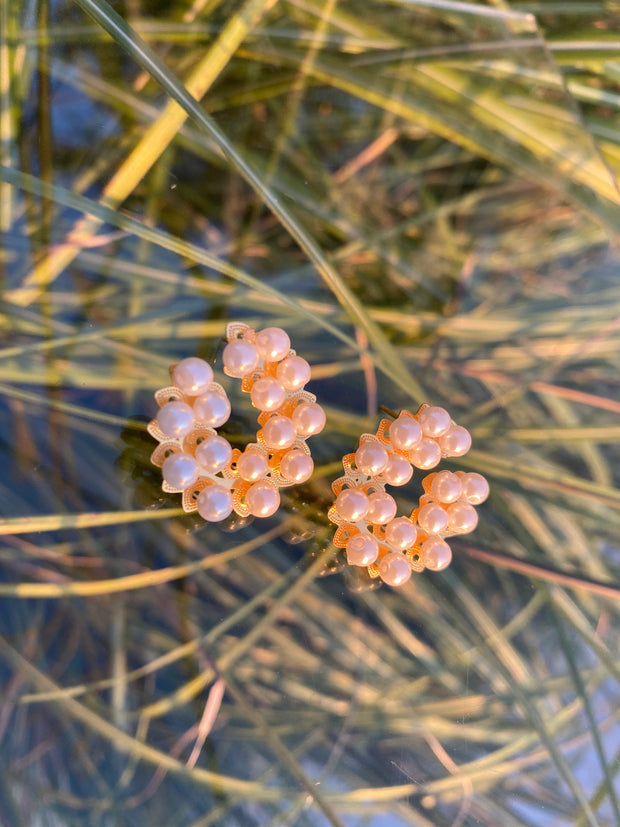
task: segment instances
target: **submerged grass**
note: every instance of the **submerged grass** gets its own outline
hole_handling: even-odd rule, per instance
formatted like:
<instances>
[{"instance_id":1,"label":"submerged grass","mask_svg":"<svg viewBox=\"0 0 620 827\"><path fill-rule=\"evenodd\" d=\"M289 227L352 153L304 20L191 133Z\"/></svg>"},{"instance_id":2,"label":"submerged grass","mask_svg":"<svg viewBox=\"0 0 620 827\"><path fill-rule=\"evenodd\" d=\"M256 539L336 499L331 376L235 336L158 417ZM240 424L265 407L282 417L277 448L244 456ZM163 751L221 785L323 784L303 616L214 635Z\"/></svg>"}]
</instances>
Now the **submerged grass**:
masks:
<instances>
[{"instance_id":1,"label":"submerged grass","mask_svg":"<svg viewBox=\"0 0 620 827\"><path fill-rule=\"evenodd\" d=\"M618 50L614 3L365 2L363 10L345 0L198 0L194 4L76 0L55 5L0 3L0 177L2 290L0 363L1 475L0 814L12 824L324 825L610 825L618 823L620 493L618 489L620 304L616 242L619 214ZM162 494L144 424L153 414L152 390L166 383L167 365L192 352L216 362L226 321L282 325L314 369L312 387L329 413L329 426L313 444L316 472L309 484L287 491L277 519L215 527L183 514L176 498ZM455 544L452 568L391 591L345 567L325 518L341 455L352 450L360 433L376 427L378 404L413 408L425 398L446 406L474 435L474 450L450 466L486 473L493 489L475 534ZM255 432L247 399L230 386L234 406L229 435L243 445ZM404 511L418 496L408 489L399 498Z\"/></svg>"}]
</instances>

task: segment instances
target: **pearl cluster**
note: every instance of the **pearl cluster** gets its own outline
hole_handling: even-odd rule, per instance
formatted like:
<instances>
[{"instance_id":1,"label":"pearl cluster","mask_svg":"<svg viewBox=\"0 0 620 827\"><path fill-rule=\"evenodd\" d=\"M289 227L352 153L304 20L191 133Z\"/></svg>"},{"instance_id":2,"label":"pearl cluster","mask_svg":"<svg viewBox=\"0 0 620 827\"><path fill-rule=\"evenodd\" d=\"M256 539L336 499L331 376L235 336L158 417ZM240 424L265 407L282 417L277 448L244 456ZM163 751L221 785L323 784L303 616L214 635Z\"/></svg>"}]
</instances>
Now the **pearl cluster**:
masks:
<instances>
[{"instance_id":1,"label":"pearl cluster","mask_svg":"<svg viewBox=\"0 0 620 827\"><path fill-rule=\"evenodd\" d=\"M424 492L410 517L397 516L397 503L385 489L385 485L402 486L411 480L414 467L425 470L435 467L443 457L462 457L471 447L471 437L468 431L454 422L447 411L440 407L423 404L415 416L404 410L394 421L382 420L375 434L362 434L356 453L343 457L344 475L331 485L337 500L329 512L329 519L338 526L334 539L335 545L345 548L349 565L367 567L369 574L392 586L402 585L410 578L412 571L421 571L425 568L438 571L449 565L452 555L445 537L471 532L476 527L478 519L474 506L484 502L489 492L488 484L481 474L444 471L429 474L422 481Z\"/></svg>"},{"instance_id":2,"label":"pearl cluster","mask_svg":"<svg viewBox=\"0 0 620 827\"><path fill-rule=\"evenodd\" d=\"M252 404L259 410L257 442L249 445L242 451L232 448L228 441L214 431L229 419L231 407L224 388L213 381L213 370L204 360L194 357L187 358L171 368L172 385L161 389L154 395L161 409L146 430L160 443L151 456L152 463L162 468L163 490L169 493L183 493L182 503L185 511L197 511L208 522L218 522L227 518L233 511L240 516L268 517L275 513L280 504L279 488L306 482L315 468L305 439L323 430L326 415L314 396L303 390L311 375L310 364L290 349L290 339L284 330L274 327L256 332L243 323L231 323L226 328L227 344L223 352L224 373L242 379L242 389L250 393Z\"/></svg>"}]
</instances>

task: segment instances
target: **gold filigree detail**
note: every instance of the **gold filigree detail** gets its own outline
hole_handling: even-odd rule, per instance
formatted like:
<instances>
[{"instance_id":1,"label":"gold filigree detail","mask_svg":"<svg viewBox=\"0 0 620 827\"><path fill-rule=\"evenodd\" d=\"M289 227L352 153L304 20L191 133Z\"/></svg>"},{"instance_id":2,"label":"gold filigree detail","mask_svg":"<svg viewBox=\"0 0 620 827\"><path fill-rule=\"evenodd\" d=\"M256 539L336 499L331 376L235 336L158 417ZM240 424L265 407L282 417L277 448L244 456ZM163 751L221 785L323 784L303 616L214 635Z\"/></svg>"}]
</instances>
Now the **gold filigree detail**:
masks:
<instances>
[{"instance_id":1,"label":"gold filigree detail","mask_svg":"<svg viewBox=\"0 0 620 827\"><path fill-rule=\"evenodd\" d=\"M236 514L242 517L247 517L250 513L249 508L245 500L245 496L252 483L246 481L239 478L234 484L232 489L233 499L233 508Z\"/></svg>"},{"instance_id":2,"label":"gold filigree detail","mask_svg":"<svg viewBox=\"0 0 620 827\"><path fill-rule=\"evenodd\" d=\"M425 567L422 563L418 547L415 546L405 551L405 556L412 570L419 573L423 571Z\"/></svg>"},{"instance_id":3,"label":"gold filigree detail","mask_svg":"<svg viewBox=\"0 0 620 827\"><path fill-rule=\"evenodd\" d=\"M239 458L243 452L235 447L232 454L231 462L221 473L224 479L229 480L239 479L239 475L237 467L237 463ZM246 450L251 447L253 446L247 446Z\"/></svg>"},{"instance_id":4,"label":"gold filigree detail","mask_svg":"<svg viewBox=\"0 0 620 827\"><path fill-rule=\"evenodd\" d=\"M430 496L431 492L431 487L433 479L437 476L437 471L432 473L428 474L423 478L422 482L422 486L426 496L427 495Z\"/></svg>"},{"instance_id":5,"label":"gold filigree detail","mask_svg":"<svg viewBox=\"0 0 620 827\"><path fill-rule=\"evenodd\" d=\"M333 542L336 547L345 548L349 539L359 533L360 533L359 529L353 524L346 522L339 525L334 535Z\"/></svg>"},{"instance_id":6,"label":"gold filigree detail","mask_svg":"<svg viewBox=\"0 0 620 827\"><path fill-rule=\"evenodd\" d=\"M257 368L254 372L243 377L241 381L241 387L242 391L246 393L250 393L255 383L258 379L262 378L262 372ZM225 367L224 368L224 372L231 376L232 376Z\"/></svg>"},{"instance_id":7,"label":"gold filigree detail","mask_svg":"<svg viewBox=\"0 0 620 827\"><path fill-rule=\"evenodd\" d=\"M214 484L211 480L205 477L200 477L194 484L182 492L182 507L185 512L190 513L197 510L197 496L204 488Z\"/></svg>"},{"instance_id":8,"label":"gold filigree detail","mask_svg":"<svg viewBox=\"0 0 620 827\"><path fill-rule=\"evenodd\" d=\"M376 432L376 435L379 441L384 445L391 445L390 439L385 436L386 429L388 431L391 421L383 418L380 422Z\"/></svg>"},{"instance_id":9,"label":"gold filigree detail","mask_svg":"<svg viewBox=\"0 0 620 827\"><path fill-rule=\"evenodd\" d=\"M209 387L209 392L214 392L223 397L227 399L227 394L224 387L220 384L214 381L212 381Z\"/></svg>"},{"instance_id":10,"label":"gold filigree detail","mask_svg":"<svg viewBox=\"0 0 620 827\"><path fill-rule=\"evenodd\" d=\"M147 431L153 438L159 442L164 441L168 439L164 433L160 430L157 420L153 420L147 424Z\"/></svg>"},{"instance_id":11,"label":"gold filigree detail","mask_svg":"<svg viewBox=\"0 0 620 827\"><path fill-rule=\"evenodd\" d=\"M182 493L183 489L176 488L172 486L164 480L162 482L162 490L166 493L170 493L174 494L178 493Z\"/></svg>"},{"instance_id":12,"label":"gold filigree detail","mask_svg":"<svg viewBox=\"0 0 620 827\"><path fill-rule=\"evenodd\" d=\"M165 460L168 455L180 451L180 445L178 440L172 440L168 438L165 438L153 451L150 459L152 464L158 467L162 467Z\"/></svg>"},{"instance_id":13,"label":"gold filigree detail","mask_svg":"<svg viewBox=\"0 0 620 827\"><path fill-rule=\"evenodd\" d=\"M161 407L171 401L186 401L186 397L179 388L171 385L156 391L154 395L156 401L159 407Z\"/></svg>"},{"instance_id":14,"label":"gold filigree detail","mask_svg":"<svg viewBox=\"0 0 620 827\"><path fill-rule=\"evenodd\" d=\"M381 441L376 434L363 433L359 439L358 447L365 443L376 443L380 444Z\"/></svg>"},{"instance_id":15,"label":"gold filigree detail","mask_svg":"<svg viewBox=\"0 0 620 827\"><path fill-rule=\"evenodd\" d=\"M194 455L198 444L209 436L217 436L217 432L211 427L197 423L191 433L184 437L182 444L182 450L187 453Z\"/></svg>"},{"instance_id":16,"label":"gold filigree detail","mask_svg":"<svg viewBox=\"0 0 620 827\"><path fill-rule=\"evenodd\" d=\"M242 338L254 343L256 335L254 329L242 322L232 322L227 324L225 331L225 337L228 343L235 339Z\"/></svg>"},{"instance_id":17,"label":"gold filigree detail","mask_svg":"<svg viewBox=\"0 0 620 827\"><path fill-rule=\"evenodd\" d=\"M344 488L357 488L368 492L369 489L374 490L385 490L383 482L377 477L370 478L365 474L354 467L355 457L355 452L344 456L342 462L345 473L344 476L339 478L332 483L332 491L337 497Z\"/></svg>"}]
</instances>

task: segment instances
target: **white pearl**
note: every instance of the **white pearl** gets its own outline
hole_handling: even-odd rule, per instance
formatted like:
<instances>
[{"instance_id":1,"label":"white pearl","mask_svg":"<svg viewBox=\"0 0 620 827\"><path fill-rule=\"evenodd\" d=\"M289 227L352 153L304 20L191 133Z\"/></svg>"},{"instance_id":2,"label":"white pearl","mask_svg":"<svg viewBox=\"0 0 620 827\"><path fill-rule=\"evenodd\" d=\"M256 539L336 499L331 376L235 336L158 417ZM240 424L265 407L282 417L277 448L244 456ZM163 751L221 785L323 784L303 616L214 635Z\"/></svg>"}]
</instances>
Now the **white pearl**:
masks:
<instances>
[{"instance_id":1,"label":"white pearl","mask_svg":"<svg viewBox=\"0 0 620 827\"><path fill-rule=\"evenodd\" d=\"M296 431L301 437L306 437L320 433L325 425L326 417L324 410L319 404L311 402L304 402L297 406L294 410L291 417Z\"/></svg>"},{"instance_id":2,"label":"white pearl","mask_svg":"<svg viewBox=\"0 0 620 827\"><path fill-rule=\"evenodd\" d=\"M211 473L216 473L226 467L230 462L232 458L232 449L229 443L225 438L218 436L208 436L197 445L195 453L196 459L204 469Z\"/></svg>"},{"instance_id":3,"label":"white pearl","mask_svg":"<svg viewBox=\"0 0 620 827\"><path fill-rule=\"evenodd\" d=\"M255 382L251 391L251 403L258 409L265 412L276 411L284 402L286 398L286 392L280 383L274 377L263 377Z\"/></svg>"},{"instance_id":4,"label":"white pearl","mask_svg":"<svg viewBox=\"0 0 620 827\"><path fill-rule=\"evenodd\" d=\"M274 514L277 510L280 504L280 495L274 484L267 480L260 480L251 486L246 493L245 500L250 512L253 516L266 518Z\"/></svg>"},{"instance_id":5,"label":"white pearl","mask_svg":"<svg viewBox=\"0 0 620 827\"><path fill-rule=\"evenodd\" d=\"M448 517L445 510L440 505L433 503L428 503L421 507L418 513L417 521L420 527L426 532L433 534L437 534L445 530L448 525Z\"/></svg>"},{"instance_id":6,"label":"white pearl","mask_svg":"<svg viewBox=\"0 0 620 827\"><path fill-rule=\"evenodd\" d=\"M297 391L304 387L311 378L311 368L308 362L301 357L296 355L285 358L278 366L276 370L276 376L286 390L291 391Z\"/></svg>"},{"instance_id":7,"label":"white pearl","mask_svg":"<svg viewBox=\"0 0 620 827\"><path fill-rule=\"evenodd\" d=\"M213 390L209 390L195 401L194 406L194 413L199 421L213 428L219 427L228 421L231 411L231 404L227 397L221 393Z\"/></svg>"},{"instance_id":8,"label":"white pearl","mask_svg":"<svg viewBox=\"0 0 620 827\"><path fill-rule=\"evenodd\" d=\"M207 391L213 380L213 371L210 365L202 359L197 357L189 357L184 359L175 366L173 370L173 382L182 392L188 396L197 396Z\"/></svg>"},{"instance_id":9,"label":"white pearl","mask_svg":"<svg viewBox=\"0 0 620 827\"><path fill-rule=\"evenodd\" d=\"M369 507L369 498L362 490L350 488L342 490L336 499L335 504L335 509L341 518L349 522L356 522L364 518Z\"/></svg>"},{"instance_id":10,"label":"white pearl","mask_svg":"<svg viewBox=\"0 0 620 827\"><path fill-rule=\"evenodd\" d=\"M390 552L383 557L379 565L379 573L382 580L388 585L395 587L402 585L410 579L412 571L406 558L402 554Z\"/></svg>"},{"instance_id":11,"label":"white pearl","mask_svg":"<svg viewBox=\"0 0 620 827\"><path fill-rule=\"evenodd\" d=\"M383 477L388 484L396 486L402 486L409 482L413 474L413 468L410 462L400 454L390 453L387 465L383 472Z\"/></svg>"},{"instance_id":12,"label":"white pearl","mask_svg":"<svg viewBox=\"0 0 620 827\"><path fill-rule=\"evenodd\" d=\"M416 527L410 519L406 517L399 517L388 522L385 528L385 538L387 543L392 546L401 550L405 550L412 547L415 543L417 535Z\"/></svg>"},{"instance_id":13,"label":"white pearl","mask_svg":"<svg viewBox=\"0 0 620 827\"><path fill-rule=\"evenodd\" d=\"M257 366L260 358L257 348L254 344L243 339L234 339L225 346L223 353L223 362L224 366L230 375L239 378L241 378L253 372Z\"/></svg>"},{"instance_id":14,"label":"white pearl","mask_svg":"<svg viewBox=\"0 0 620 827\"><path fill-rule=\"evenodd\" d=\"M423 542L420 548L420 560L423 566L433 571L439 571L446 568L450 564L452 557L450 546L443 540L437 537L432 537Z\"/></svg>"},{"instance_id":15,"label":"white pearl","mask_svg":"<svg viewBox=\"0 0 620 827\"><path fill-rule=\"evenodd\" d=\"M371 477L375 476L383 472L388 465L389 457L388 452L383 446L378 443L368 441L361 444L355 454L355 463L358 469L364 474Z\"/></svg>"},{"instance_id":16,"label":"white pearl","mask_svg":"<svg viewBox=\"0 0 620 827\"><path fill-rule=\"evenodd\" d=\"M162 432L167 436L173 438L182 438L191 432L194 426L194 413L192 407L185 403L180 401L171 401L162 406L157 415L157 423Z\"/></svg>"},{"instance_id":17,"label":"white pearl","mask_svg":"<svg viewBox=\"0 0 620 827\"><path fill-rule=\"evenodd\" d=\"M463 492L463 485L461 479L455 474L446 470L436 474L431 481L430 492L434 499L442 503L450 503L454 502L460 498Z\"/></svg>"},{"instance_id":18,"label":"white pearl","mask_svg":"<svg viewBox=\"0 0 620 827\"><path fill-rule=\"evenodd\" d=\"M476 527L478 522L478 516L474 507L468 503L456 502L449 506L447 510L448 524L449 528L456 533L461 534L472 532Z\"/></svg>"},{"instance_id":19,"label":"white pearl","mask_svg":"<svg viewBox=\"0 0 620 827\"><path fill-rule=\"evenodd\" d=\"M297 448L287 452L282 458L280 466L280 471L283 477L287 480L298 484L307 481L313 473L314 465L312 458L301 449Z\"/></svg>"},{"instance_id":20,"label":"white pearl","mask_svg":"<svg viewBox=\"0 0 620 827\"><path fill-rule=\"evenodd\" d=\"M397 505L394 499L387 492L381 491L377 491L369 496L369 505L368 510L365 516L366 521L375 525L383 525L391 521L395 516L397 509Z\"/></svg>"},{"instance_id":21,"label":"white pearl","mask_svg":"<svg viewBox=\"0 0 620 827\"><path fill-rule=\"evenodd\" d=\"M489 494L489 485L486 479L480 474L474 472L462 474L461 478L463 485L463 495L468 502L473 505L478 505L484 502L487 498Z\"/></svg>"},{"instance_id":22,"label":"white pearl","mask_svg":"<svg viewBox=\"0 0 620 827\"><path fill-rule=\"evenodd\" d=\"M460 457L467 453L472 444L471 436L467 430L461 426L454 426L438 440L441 450L446 454L453 457Z\"/></svg>"},{"instance_id":23,"label":"white pearl","mask_svg":"<svg viewBox=\"0 0 620 827\"><path fill-rule=\"evenodd\" d=\"M404 451L409 451L422 440L422 431L420 426L416 419L402 414L400 417L390 424L388 436L393 446Z\"/></svg>"},{"instance_id":24,"label":"white pearl","mask_svg":"<svg viewBox=\"0 0 620 827\"><path fill-rule=\"evenodd\" d=\"M295 442L297 435L292 422L288 417L276 414L269 419L262 428L262 435L265 443L269 448L281 450L288 448Z\"/></svg>"},{"instance_id":25,"label":"white pearl","mask_svg":"<svg viewBox=\"0 0 620 827\"><path fill-rule=\"evenodd\" d=\"M447 432L451 425L451 420L450 415L444 408L436 406L431 406L422 410L417 416L424 435L429 437L436 438Z\"/></svg>"},{"instance_id":26,"label":"white pearl","mask_svg":"<svg viewBox=\"0 0 620 827\"><path fill-rule=\"evenodd\" d=\"M376 540L372 535L364 533L358 533L349 539L346 545L347 561L350 565L361 566L368 566L374 563L378 556L379 552L379 546Z\"/></svg>"},{"instance_id":27,"label":"white pearl","mask_svg":"<svg viewBox=\"0 0 620 827\"><path fill-rule=\"evenodd\" d=\"M194 457L189 454L182 452L177 452L168 456L164 461L162 467L162 475L164 480L172 487L179 490L183 490L195 483L199 476L199 467Z\"/></svg>"},{"instance_id":28,"label":"white pearl","mask_svg":"<svg viewBox=\"0 0 620 827\"><path fill-rule=\"evenodd\" d=\"M289 352L291 345L289 336L282 328L270 327L258 332L255 339L259 355L267 362L274 362L282 360Z\"/></svg>"},{"instance_id":29,"label":"white pearl","mask_svg":"<svg viewBox=\"0 0 620 827\"><path fill-rule=\"evenodd\" d=\"M425 437L413 448L409 452L409 456L413 465L418 468L423 470L427 470L436 466L441 460L441 450L438 444L434 440Z\"/></svg>"},{"instance_id":30,"label":"white pearl","mask_svg":"<svg viewBox=\"0 0 620 827\"><path fill-rule=\"evenodd\" d=\"M202 489L198 496L196 501L198 513L207 521L212 522L218 522L224 519L230 515L233 509L233 498L232 494L229 490L217 485L210 485Z\"/></svg>"},{"instance_id":31,"label":"white pearl","mask_svg":"<svg viewBox=\"0 0 620 827\"><path fill-rule=\"evenodd\" d=\"M269 466L266 457L256 451L247 450L237 458L236 466L240 477L244 480L250 482L254 482L266 476L269 471Z\"/></svg>"}]
</instances>

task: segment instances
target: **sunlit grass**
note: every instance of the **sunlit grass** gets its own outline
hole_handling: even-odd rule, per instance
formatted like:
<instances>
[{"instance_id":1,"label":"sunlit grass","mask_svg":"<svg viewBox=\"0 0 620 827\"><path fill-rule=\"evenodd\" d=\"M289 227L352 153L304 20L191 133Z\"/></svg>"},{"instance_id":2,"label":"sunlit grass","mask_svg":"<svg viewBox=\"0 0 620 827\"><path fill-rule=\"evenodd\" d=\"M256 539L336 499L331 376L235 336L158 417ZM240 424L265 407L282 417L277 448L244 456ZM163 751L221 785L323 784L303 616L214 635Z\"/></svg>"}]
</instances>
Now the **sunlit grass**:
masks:
<instances>
[{"instance_id":1,"label":"sunlit grass","mask_svg":"<svg viewBox=\"0 0 620 827\"><path fill-rule=\"evenodd\" d=\"M620 493L618 488L620 305L616 244L620 215L617 39L613 3L370 2L363 5L323 0L119 4L82 0L53 7L9 1L0 11L0 201L3 229L0 380L3 463L0 528L2 817L12 824L337 825L610 825L618 823ZM220 367L224 325L233 320L285 326L296 349L314 365L312 387L328 412L328 428L312 443L316 472L309 484L286 491L277 519L221 529L182 512L177 498L162 494L145 426L171 363L195 352ZM443 405L474 434L474 450L450 466L487 474L493 490L475 533L456 542L450 570L416 577L400 590L381 588L344 566L326 515L341 456L376 425L377 404L414 408L426 398ZM256 427L247 398L229 384L234 407L229 435L243 445ZM416 483L399 496L403 510L417 500Z\"/></svg>"}]
</instances>

